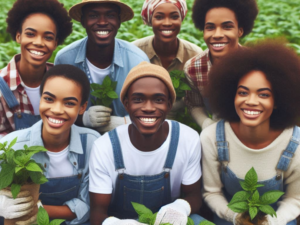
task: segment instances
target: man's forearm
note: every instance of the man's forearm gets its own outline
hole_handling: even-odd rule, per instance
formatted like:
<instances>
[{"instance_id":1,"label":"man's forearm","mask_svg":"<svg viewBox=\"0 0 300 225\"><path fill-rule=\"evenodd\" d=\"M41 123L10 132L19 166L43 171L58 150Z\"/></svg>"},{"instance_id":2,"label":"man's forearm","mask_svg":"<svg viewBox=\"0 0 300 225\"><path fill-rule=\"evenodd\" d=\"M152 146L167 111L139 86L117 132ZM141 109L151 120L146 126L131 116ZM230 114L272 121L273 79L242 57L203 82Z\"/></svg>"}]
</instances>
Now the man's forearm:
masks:
<instances>
[{"instance_id":1,"label":"man's forearm","mask_svg":"<svg viewBox=\"0 0 300 225\"><path fill-rule=\"evenodd\" d=\"M70 221L76 218L76 214L71 211L69 207L65 205L63 206L57 206L47 205L43 205L48 214L50 219L65 219L69 221Z\"/></svg>"},{"instance_id":2,"label":"man's forearm","mask_svg":"<svg viewBox=\"0 0 300 225\"><path fill-rule=\"evenodd\" d=\"M101 225L103 222L108 216L106 213L103 212L102 213L100 207L99 209L97 208L93 208L95 209L91 209L90 214L90 221L91 225Z\"/></svg>"}]
</instances>

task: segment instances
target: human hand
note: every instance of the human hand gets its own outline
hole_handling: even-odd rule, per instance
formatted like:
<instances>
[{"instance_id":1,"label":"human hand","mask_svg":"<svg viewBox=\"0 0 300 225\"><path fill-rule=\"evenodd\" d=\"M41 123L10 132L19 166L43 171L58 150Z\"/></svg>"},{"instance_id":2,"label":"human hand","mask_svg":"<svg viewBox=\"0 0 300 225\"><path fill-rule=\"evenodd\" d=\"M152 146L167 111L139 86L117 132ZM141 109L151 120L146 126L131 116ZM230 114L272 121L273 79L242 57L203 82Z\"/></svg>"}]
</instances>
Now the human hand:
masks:
<instances>
[{"instance_id":1,"label":"human hand","mask_svg":"<svg viewBox=\"0 0 300 225\"><path fill-rule=\"evenodd\" d=\"M111 116L110 119L110 123L109 121L108 125L97 128L97 131L101 133L107 132L114 129L119 126L125 124L131 123L131 121L129 117L130 116L123 117L115 116Z\"/></svg>"},{"instance_id":2,"label":"human hand","mask_svg":"<svg viewBox=\"0 0 300 225\"><path fill-rule=\"evenodd\" d=\"M13 219L21 217L25 215L26 215L32 211L34 206L34 202L32 196L30 196L30 192L28 191L22 191L17 195L16 199L13 199L11 192L12 191L6 190L0 190L0 216L4 217L6 219Z\"/></svg>"},{"instance_id":3,"label":"human hand","mask_svg":"<svg viewBox=\"0 0 300 225\"><path fill-rule=\"evenodd\" d=\"M158 225L162 223L170 223L174 225L186 225L188 220L188 216L189 216L191 212L191 208L188 202L182 199L178 199L172 203L166 205L162 207L161 208L157 214L156 219L154 225Z\"/></svg>"},{"instance_id":4,"label":"human hand","mask_svg":"<svg viewBox=\"0 0 300 225\"><path fill-rule=\"evenodd\" d=\"M125 219L121 220L115 217L109 217L103 221L102 225L146 225L146 224L138 222L138 221L131 219Z\"/></svg>"},{"instance_id":5,"label":"human hand","mask_svg":"<svg viewBox=\"0 0 300 225\"><path fill-rule=\"evenodd\" d=\"M215 121L209 118L206 118L203 123L201 129L202 127L202 130L209 126L210 125L214 123L215 123Z\"/></svg>"},{"instance_id":6,"label":"human hand","mask_svg":"<svg viewBox=\"0 0 300 225\"><path fill-rule=\"evenodd\" d=\"M108 125L109 122L111 118L110 117L112 110L111 108L99 105L95 106L91 106L88 110L84 112L82 120L84 125L83 126L96 128Z\"/></svg>"}]
</instances>

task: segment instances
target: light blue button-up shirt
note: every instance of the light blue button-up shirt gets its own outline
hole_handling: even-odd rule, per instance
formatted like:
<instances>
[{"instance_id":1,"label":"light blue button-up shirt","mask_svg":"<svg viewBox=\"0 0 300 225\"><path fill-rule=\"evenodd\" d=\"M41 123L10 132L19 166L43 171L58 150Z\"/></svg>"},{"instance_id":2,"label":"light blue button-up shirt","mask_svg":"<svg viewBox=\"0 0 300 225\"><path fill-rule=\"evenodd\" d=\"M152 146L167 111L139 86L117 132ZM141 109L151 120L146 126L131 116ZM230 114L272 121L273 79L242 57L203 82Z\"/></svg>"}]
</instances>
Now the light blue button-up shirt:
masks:
<instances>
[{"instance_id":1,"label":"light blue button-up shirt","mask_svg":"<svg viewBox=\"0 0 300 225\"><path fill-rule=\"evenodd\" d=\"M99 133L93 130L72 125L71 128L71 136L69 146L69 152L68 157L70 162L73 166L73 175L77 175L82 172L81 184L79 190L77 198L72 199L64 203L64 205L67 205L73 213L75 213L77 217L74 220L66 222L71 225L82 224L88 220L90 207L89 204L88 183L89 185L89 159L92 146L94 142L100 135ZM31 127L26 129L22 130L15 131L7 135L0 140L1 144L6 141L11 142L17 136L17 143L13 147L14 150L22 149L25 144L28 146L44 146L43 141L41 136L42 130L42 120L40 120ZM78 154L83 154L83 151L81 141L80 134L87 134L85 165L84 169L81 172L78 166ZM47 176L50 161L47 152L40 152L33 156L36 162L40 163L45 166L45 170L44 174Z\"/></svg>"},{"instance_id":2,"label":"light blue button-up shirt","mask_svg":"<svg viewBox=\"0 0 300 225\"><path fill-rule=\"evenodd\" d=\"M130 70L141 62L145 61L149 62L147 55L140 49L134 45L126 41L121 40L115 38L115 43L113 60L111 65L110 77L113 81L117 81L116 93L120 96L120 93L124 82ZM58 52L56 56L54 64L56 65L61 64L69 64L77 67L84 71L92 84L93 82L89 69L86 62L86 54L87 42L88 38L86 37L71 44L67 46ZM120 116L124 116L128 115L123 105L119 99L115 99L113 102L113 115ZM90 100L89 105L90 107Z\"/></svg>"}]
</instances>

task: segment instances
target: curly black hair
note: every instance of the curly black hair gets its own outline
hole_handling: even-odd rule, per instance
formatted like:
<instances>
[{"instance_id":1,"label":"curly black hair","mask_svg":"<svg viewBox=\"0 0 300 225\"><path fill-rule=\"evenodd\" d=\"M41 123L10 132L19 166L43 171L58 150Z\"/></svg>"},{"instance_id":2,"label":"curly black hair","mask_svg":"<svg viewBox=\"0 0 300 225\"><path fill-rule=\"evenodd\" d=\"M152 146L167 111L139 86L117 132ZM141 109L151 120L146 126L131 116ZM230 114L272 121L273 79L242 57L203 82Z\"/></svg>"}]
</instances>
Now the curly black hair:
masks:
<instances>
[{"instance_id":1,"label":"curly black hair","mask_svg":"<svg viewBox=\"0 0 300 225\"><path fill-rule=\"evenodd\" d=\"M242 38L251 32L254 25L254 21L258 13L258 9L257 5L256 0L195 0L192 10L192 18L194 22L196 28L202 31L204 30L206 13L213 8L223 7L227 8L231 10L235 13L236 18L238 22L238 27L243 29L244 32Z\"/></svg>"},{"instance_id":2,"label":"curly black hair","mask_svg":"<svg viewBox=\"0 0 300 225\"><path fill-rule=\"evenodd\" d=\"M265 74L267 79L271 84L276 108L273 111L270 118L270 127L273 129L284 129L288 127L293 126L297 123L300 115L300 106L299 102L300 96L300 60L296 53L292 50L280 43L268 40L248 48L240 49L227 55L210 70L209 79L209 84L205 90L209 97L212 111L220 118L232 122L240 121L235 109L234 102L238 83L241 78L249 72L254 70L261 71Z\"/></svg>"},{"instance_id":3,"label":"curly black hair","mask_svg":"<svg viewBox=\"0 0 300 225\"><path fill-rule=\"evenodd\" d=\"M63 6L64 5L56 0L17 0L12 7L8 13L8 17L7 17L6 21L8 25L7 28L7 32L11 34L13 40L16 40L16 33L22 31L22 25L27 16L33 13L43 13L47 15L52 18L56 25L57 31L57 35L58 45L63 43L65 39L72 31L72 23L67 11Z\"/></svg>"}]
</instances>

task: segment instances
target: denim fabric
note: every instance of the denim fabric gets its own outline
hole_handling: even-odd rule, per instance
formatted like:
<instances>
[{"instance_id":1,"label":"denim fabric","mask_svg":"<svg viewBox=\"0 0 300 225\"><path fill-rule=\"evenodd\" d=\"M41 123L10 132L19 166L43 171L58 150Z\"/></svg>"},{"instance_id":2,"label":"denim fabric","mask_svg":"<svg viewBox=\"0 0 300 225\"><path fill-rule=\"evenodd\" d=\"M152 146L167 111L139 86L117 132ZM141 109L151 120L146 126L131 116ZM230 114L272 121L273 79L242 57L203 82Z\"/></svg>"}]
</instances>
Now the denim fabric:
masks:
<instances>
[{"instance_id":1,"label":"denim fabric","mask_svg":"<svg viewBox=\"0 0 300 225\"><path fill-rule=\"evenodd\" d=\"M114 81L117 81L116 93L120 96L120 92L126 77L130 70L141 62L144 61L150 62L147 56L144 52L134 45L128 42L119 39L115 39L115 43L114 54L110 73L109 77ZM84 71L89 79L90 83L93 83L93 81L88 67L86 61L86 52L87 42L88 38L86 37L71 44L67 46L58 52L56 56L54 64L56 65L61 64L69 64L77 67ZM113 115L120 116L125 116L128 114L124 107L119 99L115 99L113 102ZM87 109L92 105L90 101Z\"/></svg>"},{"instance_id":2,"label":"denim fabric","mask_svg":"<svg viewBox=\"0 0 300 225\"><path fill-rule=\"evenodd\" d=\"M223 191L224 195L229 203L233 195L237 192L242 190L241 185L240 187L239 181L243 181L243 179L239 179L231 170L227 165L223 165L223 169L221 171L221 180L224 186ZM217 125L216 136L216 142L218 149L218 159L221 163L229 161L229 151L228 144L226 141L224 126L224 120L220 120ZM262 181L258 181L259 184L264 184L264 186L257 188L259 192L260 196L264 193L271 190L277 190L284 191L283 180L282 175L279 180L276 176L270 179ZM286 152L288 148L290 153L294 153L298 146L294 144L294 140L299 140L300 136L299 128L295 126L292 141L291 140L286 150ZM217 225L232 225L233 223L220 218L216 215L214 215L214 223ZM288 168L283 166L279 162L277 169L279 168L283 171ZM296 219L286 224L289 225L296 225ZM275 202L272 206L276 211L277 207ZM283 165L289 164L290 163L285 161Z\"/></svg>"},{"instance_id":3,"label":"denim fabric","mask_svg":"<svg viewBox=\"0 0 300 225\"><path fill-rule=\"evenodd\" d=\"M42 118L38 115L34 115L28 114L21 112L23 113L14 113L14 117L15 129L18 130L19 130L31 127L34 124ZM0 90L6 101L9 107L12 108L19 105L19 103L14 95L10 89L7 84L1 76L0 79Z\"/></svg>"},{"instance_id":4,"label":"denim fabric","mask_svg":"<svg viewBox=\"0 0 300 225\"><path fill-rule=\"evenodd\" d=\"M56 192L67 191L73 187L76 186L77 191L69 195L69 198L59 199L61 205L67 205L70 209L70 210L76 214L77 218L71 221L65 222L68 224L85 224L83 223L89 219L89 208L88 181L89 177L88 170L88 161L93 143L100 135L100 134L90 129L79 127L72 125L71 127L71 131L69 147L69 153L68 157L73 167L73 177L79 187L70 182L70 179L61 179L58 186L51 191ZM17 143L13 147L15 150L22 149L25 144L29 146L44 146L41 135L42 129L42 121L39 121L30 128L10 133L1 139L1 142L11 141L16 137L18 137ZM49 165L49 157L44 151L33 156L36 161L44 166L45 170L44 174L47 176ZM44 192L50 194L51 190L49 187L48 190L44 190ZM86 141L82 138L83 134L87 136ZM55 179L49 182L55 184ZM85 151L82 146L86 146Z\"/></svg>"}]
</instances>

